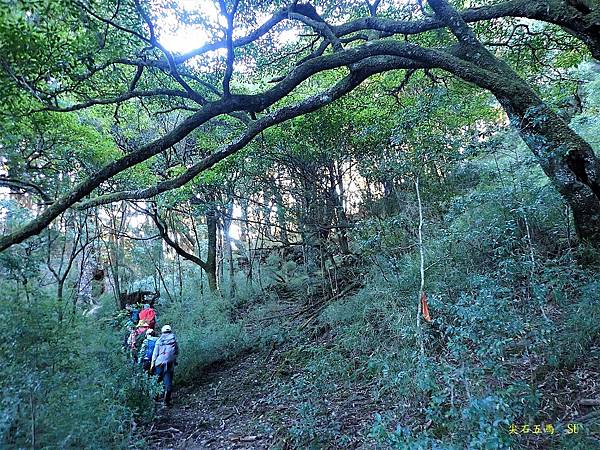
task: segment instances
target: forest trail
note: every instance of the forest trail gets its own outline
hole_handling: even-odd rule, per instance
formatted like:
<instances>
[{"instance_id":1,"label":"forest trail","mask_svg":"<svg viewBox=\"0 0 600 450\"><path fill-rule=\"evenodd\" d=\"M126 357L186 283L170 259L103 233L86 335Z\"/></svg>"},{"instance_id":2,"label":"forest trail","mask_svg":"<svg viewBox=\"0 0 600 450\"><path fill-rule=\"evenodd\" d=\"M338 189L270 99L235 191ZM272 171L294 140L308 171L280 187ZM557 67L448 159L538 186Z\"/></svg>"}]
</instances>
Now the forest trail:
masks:
<instances>
[{"instance_id":1,"label":"forest trail","mask_svg":"<svg viewBox=\"0 0 600 450\"><path fill-rule=\"evenodd\" d=\"M318 400L328 413L315 420L336 425L339 432L347 437L350 448L360 448L373 422L374 413L383 406L382 400L373 400L370 383L355 383L351 390L339 387L335 395L325 399L317 399L321 396L311 385L303 385L299 394L293 380L305 369L296 359L298 349L308 343L326 346L332 337L326 328L306 333L303 338L287 342L259 351L248 351L228 360L213 363L200 372L194 382L185 386L178 385L176 369L175 376L174 405L169 409L158 403L156 416L147 435L151 449L239 449L294 448L293 432L305 435L311 433L313 419L300 419L307 398ZM308 309L305 304L298 310L304 314L295 313L293 320L284 315L275 318L280 327L285 327L283 320L287 320L287 326L293 329L305 327L314 317L313 310L331 302L317 284L314 288L316 305ZM280 301L292 304L298 301L286 285L276 284L274 288ZM338 283L348 283L342 292L345 296L359 285L346 280L351 272L340 270ZM247 330L250 334L258 332L254 325Z\"/></svg>"},{"instance_id":2,"label":"forest trail","mask_svg":"<svg viewBox=\"0 0 600 450\"><path fill-rule=\"evenodd\" d=\"M277 409L267 404L268 386L265 379L256 379L262 375L255 371L261 355L252 353L224 363L216 363L209 367L200 375L196 385L177 388L174 395L174 406L168 409L159 403L157 415L149 431L149 449L241 449L268 448L274 437L267 416L267 411ZM269 377L268 371L263 376Z\"/></svg>"},{"instance_id":3,"label":"forest trail","mask_svg":"<svg viewBox=\"0 0 600 450\"><path fill-rule=\"evenodd\" d=\"M248 352L226 361L217 362L207 367L201 372L193 385L177 386L177 372L173 408L165 408L162 403L157 404L156 416L143 434L147 436L148 448L158 450L243 449L298 448L293 442L293 434L306 425L319 429L315 423L298 422L298 413L302 407L302 401L294 395L293 380L299 373L300 368L291 364L286 355L294 347L289 343L269 352ZM394 409L393 400L373 399L369 384L356 383L349 389L339 388L335 395L323 400L327 405L327 414L319 418L335 428L349 440L344 442L343 448L361 449L370 448L368 435L377 411ZM569 397L568 386L578 384L581 397L597 398L598 360L591 358L577 370L557 371L545 381L551 384L553 394ZM598 416L593 408L583 408L582 412L588 420ZM541 449L546 447L547 442L531 440L530 448ZM310 386L306 386L309 396L315 400L318 396ZM592 346L592 354L598 354L598 346ZM282 382L288 385L288 389L281 389ZM576 408L575 403L566 408Z\"/></svg>"},{"instance_id":4,"label":"forest trail","mask_svg":"<svg viewBox=\"0 0 600 450\"><path fill-rule=\"evenodd\" d=\"M202 372L193 386L177 386L177 372L175 376L174 406L170 409L159 404L155 419L145 433L150 449L245 449L296 448L293 433L306 433L311 426L317 429L317 423L298 422L298 412L302 410L303 402L291 387L297 370L288 364L285 349L281 348L268 353L260 352L247 353L229 361L212 364ZM350 389L339 388L335 394L321 401L327 404L327 414L318 418L317 422L326 421L331 427L333 423L340 434L345 436L344 448L363 448L372 424L375 411L392 406L385 401L372 399L370 390L373 386L358 383ZM306 385L303 393L316 400L319 395ZM281 383L288 383L289 389L281 389Z\"/></svg>"}]
</instances>

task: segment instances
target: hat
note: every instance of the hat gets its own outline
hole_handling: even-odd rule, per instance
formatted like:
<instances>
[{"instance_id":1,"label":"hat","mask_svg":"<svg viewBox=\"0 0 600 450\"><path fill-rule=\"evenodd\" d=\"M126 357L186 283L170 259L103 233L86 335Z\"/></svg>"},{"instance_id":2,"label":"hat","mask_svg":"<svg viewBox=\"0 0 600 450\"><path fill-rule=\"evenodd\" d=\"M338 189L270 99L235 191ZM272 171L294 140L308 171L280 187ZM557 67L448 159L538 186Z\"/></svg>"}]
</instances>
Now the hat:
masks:
<instances>
[{"instance_id":1,"label":"hat","mask_svg":"<svg viewBox=\"0 0 600 450\"><path fill-rule=\"evenodd\" d=\"M170 325L164 325L161 330L162 334L163 333L171 332L171 328Z\"/></svg>"},{"instance_id":2,"label":"hat","mask_svg":"<svg viewBox=\"0 0 600 450\"><path fill-rule=\"evenodd\" d=\"M150 309L151 305L150 307L150 304L144 304L144 309Z\"/></svg>"},{"instance_id":3,"label":"hat","mask_svg":"<svg viewBox=\"0 0 600 450\"><path fill-rule=\"evenodd\" d=\"M147 336L152 334L154 331L153 329L149 328L150 329L146 330L146 334Z\"/></svg>"},{"instance_id":4,"label":"hat","mask_svg":"<svg viewBox=\"0 0 600 450\"><path fill-rule=\"evenodd\" d=\"M148 327L148 325L149 325L147 321L142 319L141 321L140 319L136 326L137 327L139 328L144 327Z\"/></svg>"}]
</instances>

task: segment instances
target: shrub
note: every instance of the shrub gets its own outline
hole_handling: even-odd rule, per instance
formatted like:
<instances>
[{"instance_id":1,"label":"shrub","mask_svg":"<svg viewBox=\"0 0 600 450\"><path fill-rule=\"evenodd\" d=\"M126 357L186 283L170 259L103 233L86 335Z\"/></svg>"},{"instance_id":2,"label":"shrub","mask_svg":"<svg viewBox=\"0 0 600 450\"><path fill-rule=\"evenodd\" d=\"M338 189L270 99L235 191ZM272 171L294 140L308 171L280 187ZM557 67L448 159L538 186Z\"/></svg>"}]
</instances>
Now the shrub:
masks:
<instances>
[{"instance_id":1,"label":"shrub","mask_svg":"<svg viewBox=\"0 0 600 450\"><path fill-rule=\"evenodd\" d=\"M0 388L3 392L0 425L0 442L2 446L15 447L66 448L125 448L133 444L135 423L143 419L152 408L152 402L137 373L127 362L120 349L121 343L112 329L96 319L72 315L59 322L56 317L56 300L40 290L33 293L34 302L20 301L10 285L4 285L0 302L0 315L3 325L0 335L0 352L3 363L0 367Z\"/></svg>"}]
</instances>

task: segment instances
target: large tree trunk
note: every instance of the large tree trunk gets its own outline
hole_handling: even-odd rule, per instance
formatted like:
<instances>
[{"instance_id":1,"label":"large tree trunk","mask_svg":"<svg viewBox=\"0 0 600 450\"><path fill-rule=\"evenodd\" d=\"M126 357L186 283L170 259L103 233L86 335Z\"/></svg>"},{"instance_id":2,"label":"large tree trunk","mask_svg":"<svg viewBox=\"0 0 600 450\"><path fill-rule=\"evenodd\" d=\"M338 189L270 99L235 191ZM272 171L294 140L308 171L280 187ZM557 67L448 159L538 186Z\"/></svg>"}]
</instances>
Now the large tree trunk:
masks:
<instances>
[{"instance_id":1,"label":"large tree trunk","mask_svg":"<svg viewBox=\"0 0 600 450\"><path fill-rule=\"evenodd\" d=\"M492 91L506 112L512 124L519 132L524 141L536 157L542 169L572 210L576 232L581 239L600 247L600 161L595 154L590 144L569 127L567 123L546 104L540 98L531 87L506 65L497 60L499 72L504 75L505 83Z\"/></svg>"},{"instance_id":2,"label":"large tree trunk","mask_svg":"<svg viewBox=\"0 0 600 450\"><path fill-rule=\"evenodd\" d=\"M447 0L429 0L429 4L452 31L461 44L452 53L463 61L470 63L464 66L460 63L448 64L445 68L460 77L489 90L494 94L508 115L513 126L517 129L527 145L536 157L542 169L571 208L577 233L581 239L600 247L600 162L589 144L569 127L565 121L548 107L528 84L507 64L488 51L480 42L455 9L450 6ZM569 3L584 3L588 0L569 0ZM550 0L558 4L564 6L563 0ZM583 15L588 19L589 12ZM597 17L599 8L594 13ZM594 40L598 40L598 36L594 36Z\"/></svg>"},{"instance_id":3,"label":"large tree trunk","mask_svg":"<svg viewBox=\"0 0 600 450\"><path fill-rule=\"evenodd\" d=\"M498 99L507 113L512 123L518 130L525 142L537 158L543 170L571 208L577 233L584 240L600 245L600 162L589 144L576 133L555 113L531 91L528 95L509 98L498 96Z\"/></svg>"},{"instance_id":4,"label":"large tree trunk","mask_svg":"<svg viewBox=\"0 0 600 450\"><path fill-rule=\"evenodd\" d=\"M563 29L584 42L595 59L600 60L600 2L597 0L546 0L543 2L538 1L525 7L527 8L536 9L536 13L531 16L560 25Z\"/></svg>"}]
</instances>

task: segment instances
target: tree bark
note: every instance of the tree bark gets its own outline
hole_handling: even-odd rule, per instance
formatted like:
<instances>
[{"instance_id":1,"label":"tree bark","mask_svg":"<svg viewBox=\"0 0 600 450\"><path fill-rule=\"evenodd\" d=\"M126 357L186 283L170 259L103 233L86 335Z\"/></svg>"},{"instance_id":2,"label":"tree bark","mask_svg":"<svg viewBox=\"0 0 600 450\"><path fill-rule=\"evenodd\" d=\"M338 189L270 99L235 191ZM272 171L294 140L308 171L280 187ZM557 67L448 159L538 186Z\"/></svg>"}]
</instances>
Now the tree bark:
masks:
<instances>
[{"instance_id":1,"label":"tree bark","mask_svg":"<svg viewBox=\"0 0 600 450\"><path fill-rule=\"evenodd\" d=\"M223 239L225 258L228 267L229 277L229 294L232 299L235 295L236 289L235 282L235 278L232 243L232 240L229 234L233 218L233 201L231 198L227 207L223 222Z\"/></svg>"},{"instance_id":2,"label":"tree bark","mask_svg":"<svg viewBox=\"0 0 600 450\"><path fill-rule=\"evenodd\" d=\"M525 10L531 10L529 17L559 25L564 30L584 42L595 59L600 60L600 3L596 0L539 0L535 1L531 4L527 1L523 0L521 7Z\"/></svg>"},{"instance_id":3,"label":"tree bark","mask_svg":"<svg viewBox=\"0 0 600 450\"><path fill-rule=\"evenodd\" d=\"M161 237L167 245L169 245L177 254L199 266L207 275L210 291L217 291L217 278L216 274L217 270L216 257L217 226L215 213L212 208L206 213L208 245L207 261L204 261L199 257L186 251L174 240L169 235L167 225L161 218L156 209L149 214L153 220Z\"/></svg>"},{"instance_id":4,"label":"tree bark","mask_svg":"<svg viewBox=\"0 0 600 450\"><path fill-rule=\"evenodd\" d=\"M63 302L64 298L64 288L65 278L62 278L58 280L57 287L57 299L58 319L59 323L62 322L64 315L64 306Z\"/></svg>"},{"instance_id":5,"label":"tree bark","mask_svg":"<svg viewBox=\"0 0 600 450\"><path fill-rule=\"evenodd\" d=\"M591 146L568 126L563 119L542 102L532 90L528 89L530 94L509 98L497 95L498 99L507 113L511 122L536 157L542 169L572 210L576 232L580 238L595 245L600 245L600 163Z\"/></svg>"},{"instance_id":6,"label":"tree bark","mask_svg":"<svg viewBox=\"0 0 600 450\"><path fill-rule=\"evenodd\" d=\"M217 221L216 212L212 207L206 212L206 216L208 239L208 248L206 266L207 277L210 290L214 292L218 290L217 273Z\"/></svg>"},{"instance_id":7,"label":"tree bark","mask_svg":"<svg viewBox=\"0 0 600 450\"><path fill-rule=\"evenodd\" d=\"M277 217L279 232L280 233L279 238L286 247L290 245L287 229L286 219L285 206L282 193L284 187L281 179L283 174L278 172L277 177L274 181L274 195Z\"/></svg>"},{"instance_id":8,"label":"tree bark","mask_svg":"<svg viewBox=\"0 0 600 450\"><path fill-rule=\"evenodd\" d=\"M540 98L535 92L512 68L489 52L480 42L456 10L450 6L446 0L428 0L436 13L447 25L460 42L459 46L455 48L454 54L472 67L451 67L450 63L447 70L492 92L505 110L511 122L537 159L544 172L571 208L577 233L580 238L596 246L600 246L600 162L589 144L568 126L566 122L547 105ZM487 78L478 74L479 67L490 74Z\"/></svg>"},{"instance_id":9,"label":"tree bark","mask_svg":"<svg viewBox=\"0 0 600 450\"><path fill-rule=\"evenodd\" d=\"M208 103L165 136L111 162L64 194L33 220L0 238L0 251L39 233L64 211L94 191L97 187L117 174L158 154L174 145L198 127L216 116L242 111L253 113L261 112L289 94L301 83L317 73L345 66L350 67L357 75L356 66L368 60L367 67L376 67L374 56L394 56L398 58L396 68L421 68L440 67L488 89L486 80L475 81L461 66L453 69L439 64L438 58L428 59L435 51L423 49L412 43L392 39L387 41L377 40L301 61L285 76L270 89L256 95L233 95ZM330 33L335 39L360 30L371 29L399 35L417 34L446 26L456 31L455 24L504 17L526 17L556 24L583 41L594 57L600 59L600 8L597 0L513 0L486 7L469 9L455 15L452 23L440 15L441 20L431 18L420 21L402 21L371 17L359 19L348 24L331 27ZM594 191L594 180L589 176L595 165L595 156L589 154L588 147L575 145L577 139L567 136L573 142L569 143L571 164L564 164L579 183ZM241 46L253 41L293 11L298 14L305 14L310 6L299 4L287 11L280 11L265 25L234 45ZM554 179L562 195L569 201L577 201L583 205L593 200L588 191L575 183L562 183ZM305 110L314 110L355 87L351 75L348 83L342 83L342 88L315 97ZM66 108L48 105L48 109L59 111L74 111L100 104L113 104L132 98L129 92L111 101L96 99ZM233 145L227 152L217 152L185 176L189 178L240 149ZM529 136L542 136L550 142L564 131L562 126L549 125L547 130L537 131ZM268 127L285 119L269 114L256 121L270 122ZM509 105L507 112L517 118L524 114L517 105ZM511 93L490 89L500 99L513 99ZM142 195L151 196L172 187L165 187L149 193L136 193L138 199ZM578 228L584 236L590 234L580 217ZM295 114L290 113L296 106L281 109L288 119ZM160 67L165 61L148 61L148 66ZM192 56L180 55L173 63L178 64ZM260 131L252 130L246 139L250 140ZM575 216L579 217L582 206L574 210ZM557 147L548 143L540 148ZM440 6L440 2L433 0L430 4ZM595 216L585 218L596 223ZM208 50L204 47L196 55Z\"/></svg>"},{"instance_id":10,"label":"tree bark","mask_svg":"<svg viewBox=\"0 0 600 450\"><path fill-rule=\"evenodd\" d=\"M350 223L345 208L345 189L343 179L343 170L341 164L334 162L331 175L334 186L332 192L335 204L336 222L338 226L338 233L340 249L343 254L350 254L350 250L347 230Z\"/></svg>"}]
</instances>

